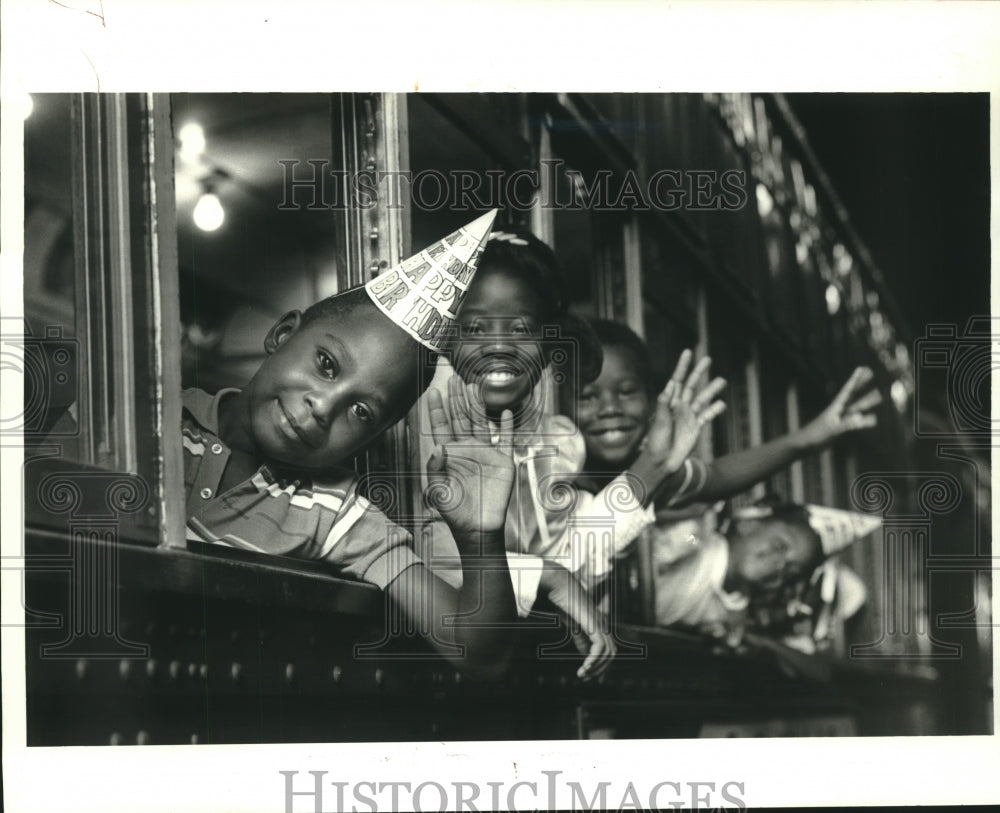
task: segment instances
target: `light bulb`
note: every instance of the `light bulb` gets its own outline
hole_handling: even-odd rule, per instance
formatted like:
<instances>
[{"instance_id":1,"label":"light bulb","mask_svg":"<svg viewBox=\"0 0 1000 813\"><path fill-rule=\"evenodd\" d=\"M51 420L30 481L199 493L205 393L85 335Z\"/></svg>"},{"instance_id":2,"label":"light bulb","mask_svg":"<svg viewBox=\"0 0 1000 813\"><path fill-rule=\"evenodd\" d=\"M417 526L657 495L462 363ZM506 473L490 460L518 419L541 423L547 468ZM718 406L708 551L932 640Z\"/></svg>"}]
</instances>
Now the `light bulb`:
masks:
<instances>
[{"instance_id":1,"label":"light bulb","mask_svg":"<svg viewBox=\"0 0 1000 813\"><path fill-rule=\"evenodd\" d=\"M766 218L770 214L774 207L774 201L768 189L762 184L758 184L756 188L756 193L758 209L759 214L762 218Z\"/></svg>"},{"instance_id":2,"label":"light bulb","mask_svg":"<svg viewBox=\"0 0 1000 813\"><path fill-rule=\"evenodd\" d=\"M199 198L194 208L192 215L195 225L200 229L206 232L214 232L223 225L225 218L225 211L217 195L207 192Z\"/></svg>"},{"instance_id":3,"label":"light bulb","mask_svg":"<svg viewBox=\"0 0 1000 813\"><path fill-rule=\"evenodd\" d=\"M834 315L839 311L841 304L841 299L839 290L834 284L829 284L826 289L825 295L827 308L829 314Z\"/></svg>"},{"instance_id":4,"label":"light bulb","mask_svg":"<svg viewBox=\"0 0 1000 813\"><path fill-rule=\"evenodd\" d=\"M196 162L205 151L206 141L203 128L195 122L189 122L180 128L178 132L179 149L178 153L181 160L187 163Z\"/></svg>"},{"instance_id":5,"label":"light bulb","mask_svg":"<svg viewBox=\"0 0 1000 813\"><path fill-rule=\"evenodd\" d=\"M890 390L890 394L893 401L898 410L902 411L905 409L908 396L907 388L901 381L897 380L892 383Z\"/></svg>"}]
</instances>

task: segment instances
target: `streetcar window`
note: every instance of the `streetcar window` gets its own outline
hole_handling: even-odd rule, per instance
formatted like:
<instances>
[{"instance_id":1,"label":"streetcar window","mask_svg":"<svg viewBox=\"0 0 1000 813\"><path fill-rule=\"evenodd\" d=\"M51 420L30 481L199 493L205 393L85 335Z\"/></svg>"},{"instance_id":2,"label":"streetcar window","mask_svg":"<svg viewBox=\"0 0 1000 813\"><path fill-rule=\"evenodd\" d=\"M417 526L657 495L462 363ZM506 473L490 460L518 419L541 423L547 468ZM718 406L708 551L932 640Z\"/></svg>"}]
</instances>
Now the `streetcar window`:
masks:
<instances>
[{"instance_id":1,"label":"streetcar window","mask_svg":"<svg viewBox=\"0 0 1000 813\"><path fill-rule=\"evenodd\" d=\"M76 336L76 305L74 261L71 100L69 94L33 94L31 114L25 121L24 158L24 334L24 416L26 433L39 437L58 437L63 455L76 459L80 454L77 426L79 418Z\"/></svg>"},{"instance_id":2,"label":"streetcar window","mask_svg":"<svg viewBox=\"0 0 1000 813\"><path fill-rule=\"evenodd\" d=\"M199 94L185 93L171 95L175 137L175 178L180 299L182 387L197 387L213 394L223 387L242 387L264 359L263 339L270 327L286 310L301 309L337 291L337 272L331 213L336 193L330 162L331 112L328 94Z\"/></svg>"}]
</instances>

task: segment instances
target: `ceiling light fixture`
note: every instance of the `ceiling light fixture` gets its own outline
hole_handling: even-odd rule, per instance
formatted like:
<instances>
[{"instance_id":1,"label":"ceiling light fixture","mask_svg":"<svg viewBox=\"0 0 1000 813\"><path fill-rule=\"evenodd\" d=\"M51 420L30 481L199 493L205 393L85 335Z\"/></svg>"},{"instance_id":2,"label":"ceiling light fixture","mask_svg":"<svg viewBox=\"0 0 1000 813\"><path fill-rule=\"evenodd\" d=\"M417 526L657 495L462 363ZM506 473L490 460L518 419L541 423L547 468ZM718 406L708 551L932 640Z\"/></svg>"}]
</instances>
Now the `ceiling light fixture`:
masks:
<instances>
[{"instance_id":1,"label":"ceiling light fixture","mask_svg":"<svg viewBox=\"0 0 1000 813\"><path fill-rule=\"evenodd\" d=\"M192 214L194 224L204 232L214 232L222 226L225 220L225 210L217 194L210 189L206 189L195 204Z\"/></svg>"}]
</instances>

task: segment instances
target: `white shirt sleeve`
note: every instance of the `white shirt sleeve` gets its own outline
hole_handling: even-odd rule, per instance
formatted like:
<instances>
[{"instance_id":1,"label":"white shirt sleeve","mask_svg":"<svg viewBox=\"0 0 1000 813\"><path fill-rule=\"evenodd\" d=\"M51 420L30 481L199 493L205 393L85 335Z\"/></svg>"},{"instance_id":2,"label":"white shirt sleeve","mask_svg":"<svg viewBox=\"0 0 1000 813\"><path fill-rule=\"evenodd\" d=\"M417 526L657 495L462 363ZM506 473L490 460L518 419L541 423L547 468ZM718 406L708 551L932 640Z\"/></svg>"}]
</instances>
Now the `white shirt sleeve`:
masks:
<instances>
[{"instance_id":1,"label":"white shirt sleeve","mask_svg":"<svg viewBox=\"0 0 1000 813\"><path fill-rule=\"evenodd\" d=\"M655 522L655 513L652 505L643 508L624 474L618 476L596 495L578 489L575 503L564 529L553 550L554 555L550 556L576 575L588 587L593 586L610 572L614 558L628 547L644 530Z\"/></svg>"},{"instance_id":2,"label":"white shirt sleeve","mask_svg":"<svg viewBox=\"0 0 1000 813\"><path fill-rule=\"evenodd\" d=\"M513 586L519 616L523 618L529 614L536 600L544 563L542 557L508 551L507 560Z\"/></svg>"}]
</instances>

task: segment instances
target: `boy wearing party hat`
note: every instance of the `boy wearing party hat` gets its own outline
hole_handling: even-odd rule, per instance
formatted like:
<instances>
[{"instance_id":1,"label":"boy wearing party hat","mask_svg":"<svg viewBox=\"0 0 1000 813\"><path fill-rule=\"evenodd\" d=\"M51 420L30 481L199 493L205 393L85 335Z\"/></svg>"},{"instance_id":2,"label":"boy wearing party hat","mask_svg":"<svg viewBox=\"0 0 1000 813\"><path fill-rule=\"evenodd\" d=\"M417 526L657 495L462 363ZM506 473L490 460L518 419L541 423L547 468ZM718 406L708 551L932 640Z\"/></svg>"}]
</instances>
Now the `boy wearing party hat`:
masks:
<instances>
[{"instance_id":1,"label":"boy wearing party hat","mask_svg":"<svg viewBox=\"0 0 1000 813\"><path fill-rule=\"evenodd\" d=\"M263 340L267 357L244 389L226 389L212 396L196 388L183 392L183 436L188 539L266 553L324 561L339 575L375 584L389 595L435 648L468 674L490 676L506 661L510 650L511 624L517 617L504 551L503 524L513 478L510 413L503 416L497 433L474 428L465 392L453 391L449 411L436 392L431 403L431 429L438 448L427 469L434 494L463 491L463 500L439 500L436 506L456 536L465 580L458 591L433 576L411 549L409 535L358 493L354 471L342 468L352 456L406 414L431 379L434 356L451 327L496 213L481 217L368 283L281 317ZM444 616L468 614L470 623L444 625Z\"/></svg>"}]
</instances>

